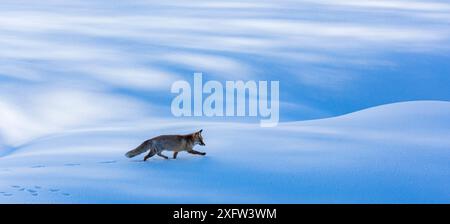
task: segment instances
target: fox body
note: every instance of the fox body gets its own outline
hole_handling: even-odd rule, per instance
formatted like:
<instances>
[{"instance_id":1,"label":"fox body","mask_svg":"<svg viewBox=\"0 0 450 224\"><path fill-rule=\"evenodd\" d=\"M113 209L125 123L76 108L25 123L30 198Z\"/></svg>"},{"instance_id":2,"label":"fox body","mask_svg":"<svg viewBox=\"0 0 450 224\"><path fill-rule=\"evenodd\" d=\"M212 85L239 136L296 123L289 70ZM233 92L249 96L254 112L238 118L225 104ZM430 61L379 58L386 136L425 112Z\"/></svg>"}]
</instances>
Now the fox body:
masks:
<instances>
[{"instance_id":1,"label":"fox body","mask_svg":"<svg viewBox=\"0 0 450 224\"><path fill-rule=\"evenodd\" d=\"M150 152L144 157L144 161L145 161L155 155L157 155L166 159L170 159L161 153L164 151L173 151L173 157L175 160L179 152L184 151L192 154L201 155L206 155L206 153L197 151L193 149L194 146L198 144L198 145L205 146L202 135L201 134L203 130L190 134L186 135L162 135L148 140L144 142L135 149L130 151L125 154L128 158L131 158L148 151Z\"/></svg>"}]
</instances>

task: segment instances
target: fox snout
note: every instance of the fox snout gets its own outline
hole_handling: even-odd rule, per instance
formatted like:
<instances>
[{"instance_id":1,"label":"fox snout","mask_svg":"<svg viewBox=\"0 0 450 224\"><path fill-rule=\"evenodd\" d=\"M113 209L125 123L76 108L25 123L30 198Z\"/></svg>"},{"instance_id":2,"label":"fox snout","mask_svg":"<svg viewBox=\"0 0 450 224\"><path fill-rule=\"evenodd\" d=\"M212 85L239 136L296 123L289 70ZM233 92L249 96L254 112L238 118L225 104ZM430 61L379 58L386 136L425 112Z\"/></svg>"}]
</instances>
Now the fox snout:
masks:
<instances>
[{"instance_id":1,"label":"fox snout","mask_svg":"<svg viewBox=\"0 0 450 224\"><path fill-rule=\"evenodd\" d=\"M203 146L207 145L202 141L200 141L199 145Z\"/></svg>"}]
</instances>

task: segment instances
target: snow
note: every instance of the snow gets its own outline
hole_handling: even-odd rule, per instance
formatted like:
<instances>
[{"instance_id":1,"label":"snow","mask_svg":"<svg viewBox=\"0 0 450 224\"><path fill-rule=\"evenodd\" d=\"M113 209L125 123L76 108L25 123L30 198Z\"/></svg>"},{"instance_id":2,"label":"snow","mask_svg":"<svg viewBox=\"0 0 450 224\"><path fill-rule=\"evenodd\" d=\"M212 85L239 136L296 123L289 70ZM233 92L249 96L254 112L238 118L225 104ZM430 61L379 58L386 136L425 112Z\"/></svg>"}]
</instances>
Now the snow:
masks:
<instances>
[{"instance_id":1,"label":"snow","mask_svg":"<svg viewBox=\"0 0 450 224\"><path fill-rule=\"evenodd\" d=\"M436 101L413 101L380 106L342 116L327 119L284 123L274 128L262 128L256 123L197 122L182 120L154 121L150 120L124 125L106 126L68 131L41 137L15 148L4 146L0 155L0 203L7 203L450 203L450 102ZM196 150L208 152L205 157L180 153L177 160L165 160L159 157L155 157L146 162L142 162L143 155L128 160L123 154L150 137L162 134L179 134L192 132L204 128L205 147L196 146Z\"/></svg>"}]
</instances>

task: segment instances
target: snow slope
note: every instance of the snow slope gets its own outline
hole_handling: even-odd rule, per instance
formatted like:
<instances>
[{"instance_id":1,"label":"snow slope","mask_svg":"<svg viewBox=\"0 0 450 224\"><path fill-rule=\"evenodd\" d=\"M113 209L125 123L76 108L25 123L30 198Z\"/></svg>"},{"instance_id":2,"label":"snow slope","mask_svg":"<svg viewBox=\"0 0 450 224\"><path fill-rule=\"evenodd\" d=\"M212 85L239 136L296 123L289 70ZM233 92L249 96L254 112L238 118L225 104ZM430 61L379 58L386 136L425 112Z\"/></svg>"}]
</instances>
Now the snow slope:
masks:
<instances>
[{"instance_id":1,"label":"snow slope","mask_svg":"<svg viewBox=\"0 0 450 224\"><path fill-rule=\"evenodd\" d=\"M19 148L3 149L0 159L0 203L7 203L450 203L450 102L426 101L416 101L381 106L329 119L284 123L275 128L261 128L256 124L182 122L167 121L163 125L148 121L126 126L102 127L86 130L75 130L37 139ZM141 162L143 155L132 159L125 158L123 154L146 139L159 134L184 133L203 128L206 147L196 148L209 154L205 158L182 153L177 160L166 160L156 157L147 162Z\"/></svg>"}]
</instances>

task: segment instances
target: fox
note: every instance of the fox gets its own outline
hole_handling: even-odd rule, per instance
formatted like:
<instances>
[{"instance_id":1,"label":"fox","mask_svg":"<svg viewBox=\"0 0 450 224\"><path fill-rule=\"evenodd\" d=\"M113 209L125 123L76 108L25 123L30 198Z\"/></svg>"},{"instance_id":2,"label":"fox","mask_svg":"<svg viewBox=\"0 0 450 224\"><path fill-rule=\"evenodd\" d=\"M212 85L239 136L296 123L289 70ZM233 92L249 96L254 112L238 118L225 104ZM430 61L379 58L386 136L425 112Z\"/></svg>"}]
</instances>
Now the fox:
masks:
<instances>
[{"instance_id":1,"label":"fox","mask_svg":"<svg viewBox=\"0 0 450 224\"><path fill-rule=\"evenodd\" d=\"M173 151L173 159L176 159L179 152L185 151L191 154L204 156L207 154L204 152L200 152L193 149L195 145L205 146L205 144L202 135L203 129L200 131L185 135L162 135L145 141L140 145L136 148L130 151L125 154L126 157L131 158L148 151L150 152L144 157L144 162L155 155L157 155L165 159L169 159L170 158L162 154L163 151Z\"/></svg>"}]
</instances>

